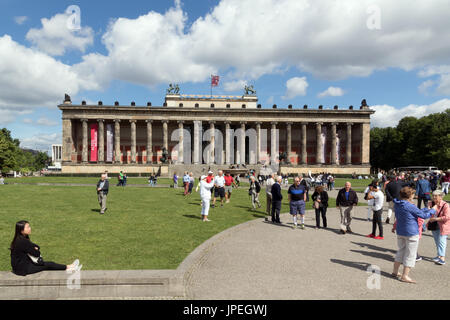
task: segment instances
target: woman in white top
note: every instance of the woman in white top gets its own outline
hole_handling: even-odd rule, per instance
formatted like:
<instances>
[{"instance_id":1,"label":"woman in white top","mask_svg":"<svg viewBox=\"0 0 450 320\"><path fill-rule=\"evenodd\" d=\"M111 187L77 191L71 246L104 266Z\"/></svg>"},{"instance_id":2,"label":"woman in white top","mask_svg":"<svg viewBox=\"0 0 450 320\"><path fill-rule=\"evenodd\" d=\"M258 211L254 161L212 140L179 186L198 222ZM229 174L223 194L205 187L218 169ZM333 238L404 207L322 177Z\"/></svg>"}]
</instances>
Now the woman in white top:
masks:
<instances>
[{"instance_id":1,"label":"woman in white top","mask_svg":"<svg viewBox=\"0 0 450 320\"><path fill-rule=\"evenodd\" d=\"M203 175L202 177L201 175L200 188L200 195L202 202L202 212L201 210L202 217L202 221L209 221L208 216L210 206L211 194L211 189L212 189L214 185L214 181L212 179L210 183L207 183L206 180L207 176Z\"/></svg>"}]
</instances>

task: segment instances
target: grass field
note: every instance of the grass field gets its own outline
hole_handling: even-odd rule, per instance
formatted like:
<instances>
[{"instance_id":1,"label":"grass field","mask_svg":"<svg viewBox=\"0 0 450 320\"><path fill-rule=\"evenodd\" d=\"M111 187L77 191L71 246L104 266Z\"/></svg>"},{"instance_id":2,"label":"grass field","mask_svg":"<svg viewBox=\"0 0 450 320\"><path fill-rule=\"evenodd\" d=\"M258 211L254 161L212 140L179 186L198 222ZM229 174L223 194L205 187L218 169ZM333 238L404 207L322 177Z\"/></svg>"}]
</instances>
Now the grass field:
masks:
<instances>
[{"instance_id":1,"label":"grass field","mask_svg":"<svg viewBox=\"0 0 450 320\"><path fill-rule=\"evenodd\" d=\"M216 234L235 225L264 216L266 198L263 191L260 197L262 208L256 211L250 210L251 202L246 188L234 189L231 202L222 207L210 208L210 223L200 221L200 204L198 192L184 198L182 189L166 188L127 188L111 187L108 197L108 209L105 215L100 215L94 187L43 186L19 184L0 186L0 192L3 200L0 209L0 270L10 270L10 253L8 249L13 236L15 223L23 219L30 222L32 229L32 241L40 245L45 260L68 264L78 257L86 270L143 269L175 269L189 253L206 240ZM70 182L76 180L82 183L89 181L94 183L98 180L94 178L69 178ZM285 200L281 212L288 212L288 204ZM330 198L330 207L334 207L335 201ZM47 178L24 178L19 180L43 179ZM311 202L307 202L307 209L311 209ZM287 199L287 192L283 190L284 198ZM53 182L62 182L65 178Z\"/></svg>"}]
</instances>

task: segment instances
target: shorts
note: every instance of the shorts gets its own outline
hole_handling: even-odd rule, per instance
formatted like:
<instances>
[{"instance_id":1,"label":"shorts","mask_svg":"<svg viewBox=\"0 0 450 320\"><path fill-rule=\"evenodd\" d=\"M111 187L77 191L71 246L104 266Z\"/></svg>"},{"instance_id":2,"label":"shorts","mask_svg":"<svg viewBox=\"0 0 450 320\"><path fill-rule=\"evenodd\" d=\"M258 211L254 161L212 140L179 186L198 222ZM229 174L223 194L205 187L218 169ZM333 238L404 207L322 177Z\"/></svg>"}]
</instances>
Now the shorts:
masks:
<instances>
[{"instance_id":1,"label":"shorts","mask_svg":"<svg viewBox=\"0 0 450 320\"><path fill-rule=\"evenodd\" d=\"M218 187L220 188L215 188L214 193L214 197L219 197L220 195L220 198L224 198L225 196L225 191L224 187Z\"/></svg>"},{"instance_id":2,"label":"shorts","mask_svg":"<svg viewBox=\"0 0 450 320\"><path fill-rule=\"evenodd\" d=\"M305 213L305 202L302 200L298 200L300 201L291 201L290 204L290 214L293 215L299 214L304 215Z\"/></svg>"},{"instance_id":3,"label":"shorts","mask_svg":"<svg viewBox=\"0 0 450 320\"><path fill-rule=\"evenodd\" d=\"M232 186L231 185L229 186L225 186L225 192L228 193L232 193Z\"/></svg>"}]
</instances>

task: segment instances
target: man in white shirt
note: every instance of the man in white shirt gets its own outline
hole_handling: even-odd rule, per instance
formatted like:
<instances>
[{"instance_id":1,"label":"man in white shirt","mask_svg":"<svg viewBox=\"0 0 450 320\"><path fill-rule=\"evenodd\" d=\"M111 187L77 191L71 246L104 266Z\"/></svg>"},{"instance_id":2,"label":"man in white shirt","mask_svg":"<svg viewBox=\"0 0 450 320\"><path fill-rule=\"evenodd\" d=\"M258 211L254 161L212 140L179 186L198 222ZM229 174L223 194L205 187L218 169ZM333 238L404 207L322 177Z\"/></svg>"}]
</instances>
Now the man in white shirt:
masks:
<instances>
[{"instance_id":1,"label":"man in white shirt","mask_svg":"<svg viewBox=\"0 0 450 320\"><path fill-rule=\"evenodd\" d=\"M265 218L265 221L268 221L268 217L271 216L271 211L272 197L271 190L272 186L275 182L275 173L272 173L266 181L266 214L269 216Z\"/></svg>"},{"instance_id":2,"label":"man in white shirt","mask_svg":"<svg viewBox=\"0 0 450 320\"><path fill-rule=\"evenodd\" d=\"M201 210L202 217L202 221L210 221L208 218L210 204L211 194L211 189L212 189L214 185L214 180L209 183L206 182L206 177L208 176L203 175L202 177L201 175L200 188L200 195L202 203L202 212Z\"/></svg>"},{"instance_id":3,"label":"man in white shirt","mask_svg":"<svg viewBox=\"0 0 450 320\"><path fill-rule=\"evenodd\" d=\"M373 205L374 201L375 200L371 199L369 200L368 201L368 206L367 217L367 221L371 221L371 218L373 214ZM368 198L368 194L372 191L370 190L370 186L371 185L367 186L364 192L366 201Z\"/></svg>"},{"instance_id":4,"label":"man in white shirt","mask_svg":"<svg viewBox=\"0 0 450 320\"><path fill-rule=\"evenodd\" d=\"M376 183L371 183L373 184L369 185L370 191L367 198L369 200L373 199L373 220L372 233L367 236L368 237L380 240L384 239L383 236L382 215L384 200L384 194L380 190ZM376 232L377 224L379 229L379 236L376 236Z\"/></svg>"},{"instance_id":5,"label":"man in white shirt","mask_svg":"<svg viewBox=\"0 0 450 320\"><path fill-rule=\"evenodd\" d=\"M214 179L214 197L212 207L215 208L216 198L220 196L221 200L221 207L223 207L223 203L225 195L225 179L223 175L223 171L219 169L218 174Z\"/></svg>"}]
</instances>

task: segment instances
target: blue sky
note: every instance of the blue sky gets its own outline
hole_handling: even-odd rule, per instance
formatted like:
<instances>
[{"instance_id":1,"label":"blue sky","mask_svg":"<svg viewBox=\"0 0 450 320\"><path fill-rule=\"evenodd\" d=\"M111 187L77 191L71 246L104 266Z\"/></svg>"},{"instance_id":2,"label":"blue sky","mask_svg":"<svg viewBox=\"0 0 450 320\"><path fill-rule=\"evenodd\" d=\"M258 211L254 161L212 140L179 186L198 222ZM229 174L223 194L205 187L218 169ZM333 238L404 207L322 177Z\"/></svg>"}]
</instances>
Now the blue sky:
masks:
<instances>
[{"instance_id":1,"label":"blue sky","mask_svg":"<svg viewBox=\"0 0 450 320\"><path fill-rule=\"evenodd\" d=\"M154 106L163 104L165 91L170 82L179 83L182 94L209 94L209 74L220 75L220 86L214 89L213 94L241 95L244 83L254 85L260 102L264 107L293 105L332 108L335 104L346 108L350 105L357 107L363 98L377 111L372 119L373 126L393 126L405 115L420 116L450 108L450 5L448 0L416 1L414 7L407 1L349 0L343 3L330 0L244 0L125 1L34 1L0 0L0 127L6 127L27 147L48 150L50 143L61 143L61 114L56 105L62 102L65 92L70 93L75 104L84 100L111 104L118 99L123 105L134 101L140 106L151 100ZM69 30L65 21L70 18L65 9L76 4L80 10L81 30Z\"/></svg>"}]
</instances>

